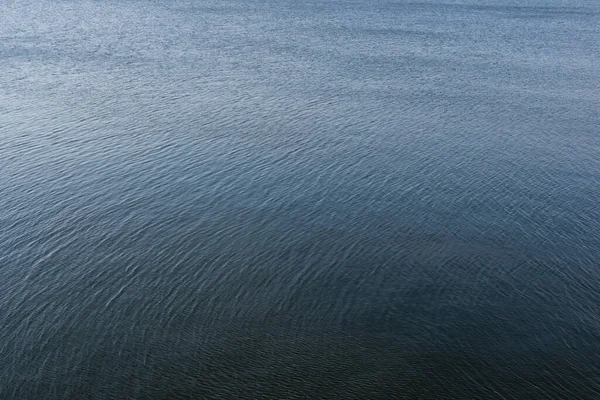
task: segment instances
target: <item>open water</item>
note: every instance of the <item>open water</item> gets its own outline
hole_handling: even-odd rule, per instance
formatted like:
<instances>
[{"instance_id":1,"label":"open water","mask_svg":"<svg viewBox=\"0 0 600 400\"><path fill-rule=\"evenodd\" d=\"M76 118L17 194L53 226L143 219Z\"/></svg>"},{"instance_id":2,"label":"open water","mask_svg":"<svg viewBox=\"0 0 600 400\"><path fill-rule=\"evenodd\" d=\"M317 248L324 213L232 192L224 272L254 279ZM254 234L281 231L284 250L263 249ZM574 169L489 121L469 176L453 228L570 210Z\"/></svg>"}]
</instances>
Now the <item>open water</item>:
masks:
<instances>
[{"instance_id":1,"label":"open water","mask_svg":"<svg viewBox=\"0 0 600 400\"><path fill-rule=\"evenodd\" d=\"M599 399L600 390L600 3L581 0L534 1L274 0L3 0L0 4L0 399L305 399Z\"/></svg>"}]
</instances>

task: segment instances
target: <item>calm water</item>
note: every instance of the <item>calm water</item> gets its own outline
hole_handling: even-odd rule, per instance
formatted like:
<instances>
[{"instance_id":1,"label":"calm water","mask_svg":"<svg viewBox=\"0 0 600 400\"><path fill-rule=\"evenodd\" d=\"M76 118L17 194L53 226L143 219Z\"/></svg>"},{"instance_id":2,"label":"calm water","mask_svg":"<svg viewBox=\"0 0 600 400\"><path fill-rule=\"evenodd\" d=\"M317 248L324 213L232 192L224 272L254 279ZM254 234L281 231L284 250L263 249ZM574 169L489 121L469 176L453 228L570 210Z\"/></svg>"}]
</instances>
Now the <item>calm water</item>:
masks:
<instances>
[{"instance_id":1,"label":"calm water","mask_svg":"<svg viewBox=\"0 0 600 400\"><path fill-rule=\"evenodd\" d=\"M0 399L350 398L471 399L600 399L600 5L590 1L458 1L417 3L400 0L249 0L129 1L7 0L0 2Z\"/></svg>"}]
</instances>

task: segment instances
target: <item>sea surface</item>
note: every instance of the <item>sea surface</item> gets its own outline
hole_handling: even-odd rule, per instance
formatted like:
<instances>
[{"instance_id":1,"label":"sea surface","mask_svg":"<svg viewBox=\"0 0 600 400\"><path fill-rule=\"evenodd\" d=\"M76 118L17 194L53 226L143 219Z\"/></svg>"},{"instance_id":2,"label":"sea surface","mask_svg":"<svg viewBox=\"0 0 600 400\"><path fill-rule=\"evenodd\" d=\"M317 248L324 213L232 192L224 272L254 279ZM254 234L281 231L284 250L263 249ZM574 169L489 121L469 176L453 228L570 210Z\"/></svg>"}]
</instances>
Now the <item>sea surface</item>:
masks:
<instances>
[{"instance_id":1,"label":"sea surface","mask_svg":"<svg viewBox=\"0 0 600 400\"><path fill-rule=\"evenodd\" d=\"M453 0L416 2L401 0L3 0L0 4L0 399L600 399L600 2L579 0Z\"/></svg>"}]
</instances>

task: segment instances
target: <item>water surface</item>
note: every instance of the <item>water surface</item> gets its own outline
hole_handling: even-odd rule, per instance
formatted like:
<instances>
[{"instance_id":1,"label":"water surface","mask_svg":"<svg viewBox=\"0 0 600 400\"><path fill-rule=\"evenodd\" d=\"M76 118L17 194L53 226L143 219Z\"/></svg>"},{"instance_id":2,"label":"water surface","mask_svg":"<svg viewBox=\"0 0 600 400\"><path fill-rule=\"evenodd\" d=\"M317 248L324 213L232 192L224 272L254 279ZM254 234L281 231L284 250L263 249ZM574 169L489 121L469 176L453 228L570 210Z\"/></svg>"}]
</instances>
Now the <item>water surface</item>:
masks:
<instances>
[{"instance_id":1,"label":"water surface","mask_svg":"<svg viewBox=\"0 0 600 400\"><path fill-rule=\"evenodd\" d=\"M207 0L149 1L8 0L0 3L0 398L7 399L341 398L592 399L600 397L600 213L598 206L600 187L600 9L594 1L477 2Z\"/></svg>"}]
</instances>

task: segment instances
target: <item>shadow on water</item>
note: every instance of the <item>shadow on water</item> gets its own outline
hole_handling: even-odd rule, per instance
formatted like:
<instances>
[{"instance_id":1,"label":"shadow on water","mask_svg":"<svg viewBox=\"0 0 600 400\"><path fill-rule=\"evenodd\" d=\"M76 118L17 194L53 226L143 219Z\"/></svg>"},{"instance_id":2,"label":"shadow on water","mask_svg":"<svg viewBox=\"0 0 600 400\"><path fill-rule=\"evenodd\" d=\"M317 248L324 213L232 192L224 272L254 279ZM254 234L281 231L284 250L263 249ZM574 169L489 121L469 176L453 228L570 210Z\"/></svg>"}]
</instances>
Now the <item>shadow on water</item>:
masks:
<instances>
[{"instance_id":1,"label":"shadow on water","mask_svg":"<svg viewBox=\"0 0 600 400\"><path fill-rule=\"evenodd\" d=\"M387 242L333 229L321 229L314 232L292 235L283 247L274 236L237 236L236 246L199 250L196 236L178 244L184 256L177 264L177 291L159 288L119 297L104 311L90 309L91 316L59 321L59 327L46 333L42 360L36 349L23 353L19 379L3 392L13 398L96 398L350 398L592 398L596 393L596 374L600 366L594 353L600 337L593 328L596 321L582 323L585 310L578 308L598 298L577 299L564 303L582 282L562 276L558 265L541 263L505 249L473 246L436 235L408 234ZM150 249L138 262L151 264L161 259L161 248ZM209 265L229 263L228 274L216 278ZM97 322L110 319L110 327ZM141 287L153 287L149 281Z\"/></svg>"}]
</instances>

